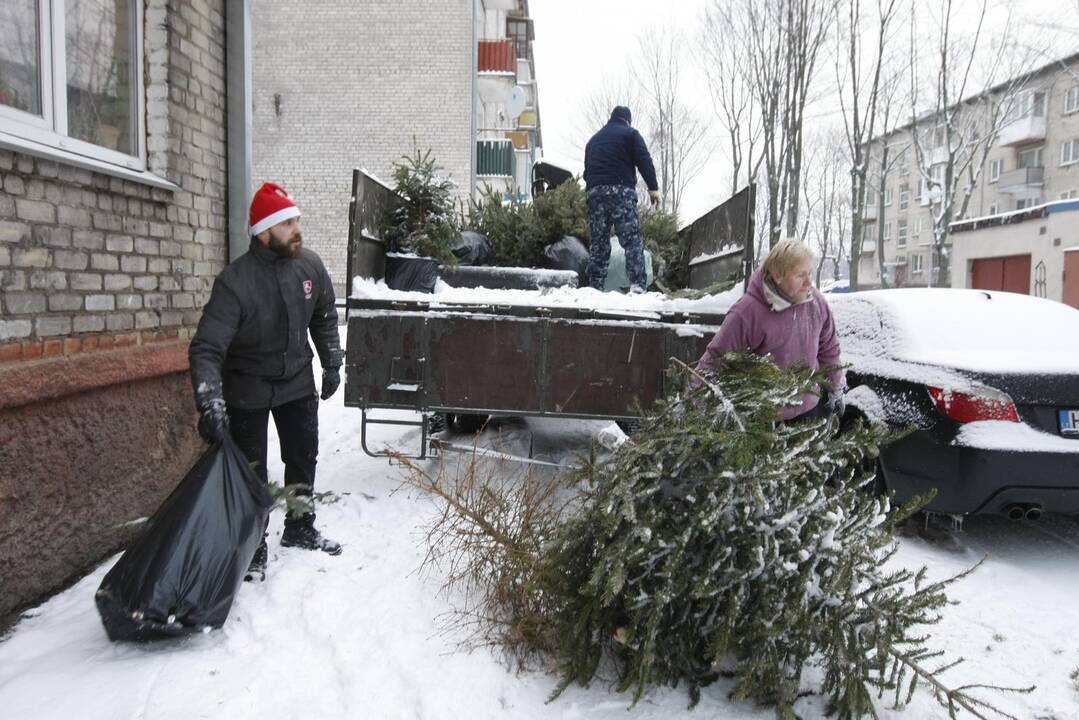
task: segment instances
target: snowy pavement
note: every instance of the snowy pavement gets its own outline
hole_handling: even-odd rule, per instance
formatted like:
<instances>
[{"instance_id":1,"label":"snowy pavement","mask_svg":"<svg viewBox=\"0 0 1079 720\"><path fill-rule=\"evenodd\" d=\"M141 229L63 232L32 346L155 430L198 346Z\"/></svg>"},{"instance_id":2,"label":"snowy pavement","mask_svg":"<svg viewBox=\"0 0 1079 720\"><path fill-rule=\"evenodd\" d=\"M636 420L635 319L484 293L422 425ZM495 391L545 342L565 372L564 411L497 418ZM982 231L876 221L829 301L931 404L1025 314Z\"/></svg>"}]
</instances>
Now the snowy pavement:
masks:
<instances>
[{"instance_id":1,"label":"snowy pavement","mask_svg":"<svg viewBox=\"0 0 1079 720\"><path fill-rule=\"evenodd\" d=\"M629 698L598 682L588 689L574 688L548 704L556 679L539 672L513 673L487 650L458 651L461 636L443 633L440 616L451 608L452 600L441 595L438 574L417 572L424 555L422 522L435 510L426 499L400 491L401 469L362 453L359 441L360 411L343 407L341 392L322 406L319 487L339 494L342 500L319 511L319 525L346 548L339 558L279 546L281 512L271 519L270 561L266 583L243 585L224 629L180 641L143 646L114 644L106 639L92 597L113 558L64 592L31 611L0 644L0 717L8 720L217 718L273 720L327 718L519 718L674 719L774 717L770 710L727 700L723 682L704 690L701 704L689 711L684 689L656 689L628 713ZM1079 521L1050 517L1034 525L995 518L969 518L960 532L933 539L903 538L899 560L909 566L927 564L934 578L960 571L987 554L986 563L949 593L960 604L948 609L930 644L968 660L948 675L955 683L983 681L1005 685L1038 685L1031 696L988 696L1015 717L1079 720L1079 689L1069 675L1079 664ZM558 461L584 450L603 422L505 419L486 431L484 442L516 454L527 453ZM948 716L921 690L905 713L890 711L882 700L882 718L942 718ZM372 445L417 446L417 430L377 426L370 435ZM810 695L797 704L803 718L820 717L824 703ZM271 460L270 477L281 478L280 461Z\"/></svg>"}]
</instances>

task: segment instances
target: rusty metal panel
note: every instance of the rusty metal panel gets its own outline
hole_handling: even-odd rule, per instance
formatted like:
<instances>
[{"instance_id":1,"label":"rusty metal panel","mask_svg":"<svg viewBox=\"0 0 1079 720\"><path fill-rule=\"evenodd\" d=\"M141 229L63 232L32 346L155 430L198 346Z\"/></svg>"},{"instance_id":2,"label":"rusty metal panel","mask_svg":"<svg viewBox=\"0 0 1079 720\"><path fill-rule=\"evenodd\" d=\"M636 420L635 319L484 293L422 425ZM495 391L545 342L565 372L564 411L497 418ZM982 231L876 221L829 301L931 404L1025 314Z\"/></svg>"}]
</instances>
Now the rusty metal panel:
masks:
<instances>
[{"instance_id":1,"label":"rusty metal panel","mask_svg":"<svg viewBox=\"0 0 1079 720\"><path fill-rule=\"evenodd\" d=\"M637 403L648 405L663 393L663 372L666 366L666 329L659 325L612 325L553 322L549 324L548 344L549 393L543 410L547 412L580 415L615 416L634 415L633 409Z\"/></svg>"},{"instance_id":2,"label":"rusty metal panel","mask_svg":"<svg viewBox=\"0 0 1079 720\"><path fill-rule=\"evenodd\" d=\"M484 316L447 315L432 318L429 341L428 394L429 406L452 409L534 413L540 411L540 384L538 380L542 365L543 321Z\"/></svg>"},{"instance_id":3,"label":"rusty metal panel","mask_svg":"<svg viewBox=\"0 0 1079 720\"><path fill-rule=\"evenodd\" d=\"M428 353L425 344L425 318L420 315L376 315L349 317L347 332L345 406L406 408L419 409L426 407L426 360Z\"/></svg>"}]
</instances>

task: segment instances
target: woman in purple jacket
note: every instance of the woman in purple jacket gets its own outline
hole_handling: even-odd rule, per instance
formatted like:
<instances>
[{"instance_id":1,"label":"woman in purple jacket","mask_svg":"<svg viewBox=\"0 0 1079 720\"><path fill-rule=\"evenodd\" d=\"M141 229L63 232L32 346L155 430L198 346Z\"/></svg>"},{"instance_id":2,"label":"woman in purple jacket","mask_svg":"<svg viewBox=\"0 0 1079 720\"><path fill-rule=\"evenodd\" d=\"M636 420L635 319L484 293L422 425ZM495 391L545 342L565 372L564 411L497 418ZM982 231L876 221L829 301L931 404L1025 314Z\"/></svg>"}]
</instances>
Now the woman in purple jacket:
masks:
<instances>
[{"instance_id":1,"label":"woman in purple jacket","mask_svg":"<svg viewBox=\"0 0 1079 720\"><path fill-rule=\"evenodd\" d=\"M721 355L732 351L747 350L759 355L771 355L778 366L788 368L804 360L812 370L840 364L840 349L833 316L827 301L812 284L813 254L805 245L795 240L783 240L774 247L762 265L751 277L746 294L733 305L697 365L698 369L717 370L721 365ZM777 408L780 420L797 418L824 417L828 412L842 415L845 378L842 369L829 375L831 387L826 389L825 400L812 393L803 394L799 404Z\"/></svg>"}]
</instances>

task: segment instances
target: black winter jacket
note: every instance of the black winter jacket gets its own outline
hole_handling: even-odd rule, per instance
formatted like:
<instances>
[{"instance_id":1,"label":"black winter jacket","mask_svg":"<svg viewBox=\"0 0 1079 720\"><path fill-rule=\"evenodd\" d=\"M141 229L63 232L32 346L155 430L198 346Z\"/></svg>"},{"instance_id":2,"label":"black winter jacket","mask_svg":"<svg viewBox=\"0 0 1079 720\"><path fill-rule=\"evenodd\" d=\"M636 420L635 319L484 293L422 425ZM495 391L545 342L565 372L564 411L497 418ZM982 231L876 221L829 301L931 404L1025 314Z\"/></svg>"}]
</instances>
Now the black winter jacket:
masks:
<instances>
[{"instance_id":1,"label":"black winter jacket","mask_svg":"<svg viewBox=\"0 0 1079 720\"><path fill-rule=\"evenodd\" d=\"M334 290L326 269L317 254L305 248L301 257L293 259L280 256L254 237L249 250L218 275L189 349L192 382L200 409L215 397L224 399L227 406L242 409L271 408L316 393L311 366L313 355L307 338L310 331L324 368L337 367L342 363Z\"/></svg>"},{"instance_id":2,"label":"black winter jacket","mask_svg":"<svg viewBox=\"0 0 1079 720\"><path fill-rule=\"evenodd\" d=\"M619 119L612 119L590 139L586 146L584 177L588 189L604 185L636 186L636 170L640 173L650 191L658 190L658 186L655 169L644 139L636 129Z\"/></svg>"}]
</instances>

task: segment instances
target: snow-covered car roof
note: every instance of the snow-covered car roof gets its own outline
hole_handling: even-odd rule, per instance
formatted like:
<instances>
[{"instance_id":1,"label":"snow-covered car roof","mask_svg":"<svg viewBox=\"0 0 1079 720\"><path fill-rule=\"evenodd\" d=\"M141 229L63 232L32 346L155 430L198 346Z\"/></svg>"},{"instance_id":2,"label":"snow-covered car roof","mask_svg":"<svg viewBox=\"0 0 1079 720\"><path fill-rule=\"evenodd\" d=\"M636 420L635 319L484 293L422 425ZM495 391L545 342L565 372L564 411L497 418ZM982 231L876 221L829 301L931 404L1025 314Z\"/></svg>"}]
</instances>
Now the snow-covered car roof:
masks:
<instances>
[{"instance_id":1,"label":"snow-covered car roof","mask_svg":"<svg viewBox=\"0 0 1079 720\"><path fill-rule=\"evenodd\" d=\"M896 361L983 373L1024 374L1076 374L1079 370L1079 311L1059 302L1013 293L963 289L909 288L858 292L845 295L826 295L836 319L844 359L855 363Z\"/></svg>"}]
</instances>

